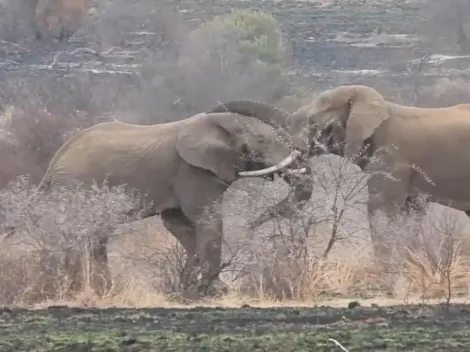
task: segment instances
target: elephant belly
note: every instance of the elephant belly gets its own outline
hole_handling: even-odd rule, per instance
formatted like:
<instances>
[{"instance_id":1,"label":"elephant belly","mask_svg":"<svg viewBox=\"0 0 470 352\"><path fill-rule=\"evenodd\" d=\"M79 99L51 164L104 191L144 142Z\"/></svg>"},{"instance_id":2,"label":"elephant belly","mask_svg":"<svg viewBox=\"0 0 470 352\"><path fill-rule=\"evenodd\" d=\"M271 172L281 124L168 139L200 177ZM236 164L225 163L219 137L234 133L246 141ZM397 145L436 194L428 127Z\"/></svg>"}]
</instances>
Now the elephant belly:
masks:
<instances>
[{"instance_id":1,"label":"elephant belly","mask_svg":"<svg viewBox=\"0 0 470 352\"><path fill-rule=\"evenodd\" d=\"M419 194L426 194L430 197L429 201L433 202L459 210L465 211L470 210L470 185L467 190L463 187L454 187L451 182L447 183L447 184L441 182L434 185L427 184L415 189L410 195L415 196ZM440 187L439 185L444 185Z\"/></svg>"},{"instance_id":2,"label":"elephant belly","mask_svg":"<svg viewBox=\"0 0 470 352\"><path fill-rule=\"evenodd\" d=\"M127 190L139 193L143 198L143 205L151 212L158 212L167 209L177 208L179 204L174 192L170 179L159 179L153 176L155 173L139 172L110 172L110 168L94 168L92 172L88 167L84 167L75 158L76 163L73 168L71 165L55 167L50 177L53 184L65 184L76 181L82 182L88 186L94 183L101 184L106 181L110 186L125 185ZM122 170L135 170L131 166Z\"/></svg>"},{"instance_id":3,"label":"elephant belly","mask_svg":"<svg viewBox=\"0 0 470 352\"><path fill-rule=\"evenodd\" d=\"M450 207L458 210L465 211L469 211L470 209L470 200L466 201L459 200L447 198L444 198L440 197L442 198L437 198L433 199L433 201L444 206Z\"/></svg>"}]
</instances>

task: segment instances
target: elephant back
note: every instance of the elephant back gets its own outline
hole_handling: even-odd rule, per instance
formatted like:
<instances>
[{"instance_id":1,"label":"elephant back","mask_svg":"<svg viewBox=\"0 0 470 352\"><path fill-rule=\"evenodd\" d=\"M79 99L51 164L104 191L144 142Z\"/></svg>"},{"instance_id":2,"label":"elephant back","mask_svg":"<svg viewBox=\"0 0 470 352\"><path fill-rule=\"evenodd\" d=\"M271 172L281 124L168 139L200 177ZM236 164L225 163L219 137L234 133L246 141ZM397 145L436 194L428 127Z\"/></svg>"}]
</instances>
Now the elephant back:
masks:
<instances>
[{"instance_id":1,"label":"elephant back","mask_svg":"<svg viewBox=\"0 0 470 352\"><path fill-rule=\"evenodd\" d=\"M243 100L234 100L219 104L206 113L216 113L229 112L257 118L263 122L272 126L286 126L290 117L289 113L273 106L259 101Z\"/></svg>"}]
</instances>

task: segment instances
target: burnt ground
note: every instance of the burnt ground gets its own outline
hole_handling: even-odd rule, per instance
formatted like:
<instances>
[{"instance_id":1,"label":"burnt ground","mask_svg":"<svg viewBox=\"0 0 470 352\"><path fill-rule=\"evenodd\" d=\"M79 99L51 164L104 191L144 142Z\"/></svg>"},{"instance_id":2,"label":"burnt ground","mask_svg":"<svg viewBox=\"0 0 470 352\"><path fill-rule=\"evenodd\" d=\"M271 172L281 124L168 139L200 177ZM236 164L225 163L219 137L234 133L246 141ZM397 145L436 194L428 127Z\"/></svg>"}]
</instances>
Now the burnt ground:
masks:
<instances>
[{"instance_id":1,"label":"burnt ground","mask_svg":"<svg viewBox=\"0 0 470 352\"><path fill-rule=\"evenodd\" d=\"M234 309L212 308L177 309L158 308L146 309L93 309L58 307L41 310L29 310L17 309L0 311L0 350L4 352L15 351L189 351L280 351L284 352L319 351L341 351L329 338L335 339L350 351L462 351L470 342L468 327L470 320L470 307L463 305L452 305L447 312L444 306L406 305L408 306L339 308L322 307L312 308L243 308Z\"/></svg>"},{"instance_id":2,"label":"burnt ground","mask_svg":"<svg viewBox=\"0 0 470 352\"><path fill-rule=\"evenodd\" d=\"M418 6L415 2L387 2L383 1L347 4L330 7L321 7L318 2L287 0L280 1L268 0L245 1L241 0L228 1L222 0L181 0L162 2L158 10L171 11L185 19L190 28L217 15L227 13L234 9L244 8L261 10L272 13L278 20L288 40L292 54L291 71L304 85L321 89L346 82L357 82L375 86L390 82L406 90L411 89L409 69L418 65L415 60L427 53L439 55L418 75L423 84L439 76L468 77L468 58L449 59L441 56L418 36L423 25ZM95 79L112 76L131 77L137 74L154 42L158 42L158 34L153 33L155 13L148 13L144 19L128 18L122 20L118 29L121 39L110 53L103 53L104 61L90 55L70 57L64 56L58 61L73 65L60 64L55 67L50 66L57 52L87 45L75 36L75 41L67 44L59 43L47 44L30 42L27 46L0 41L0 78L24 76L28 77L41 75L66 76L88 73Z\"/></svg>"}]
</instances>

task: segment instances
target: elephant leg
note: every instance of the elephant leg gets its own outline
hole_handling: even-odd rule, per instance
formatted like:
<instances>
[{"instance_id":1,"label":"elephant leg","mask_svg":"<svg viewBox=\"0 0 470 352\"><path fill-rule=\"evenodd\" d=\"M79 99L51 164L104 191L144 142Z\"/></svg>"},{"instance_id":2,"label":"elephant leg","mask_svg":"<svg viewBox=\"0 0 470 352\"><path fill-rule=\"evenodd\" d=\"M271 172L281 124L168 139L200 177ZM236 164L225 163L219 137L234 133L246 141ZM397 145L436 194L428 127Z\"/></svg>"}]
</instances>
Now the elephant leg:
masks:
<instances>
[{"instance_id":1,"label":"elephant leg","mask_svg":"<svg viewBox=\"0 0 470 352\"><path fill-rule=\"evenodd\" d=\"M102 296L111 289L112 281L111 273L109 269L107 248L108 244L108 236L100 236L99 240L92 244L90 256L91 258L91 272L90 281L91 285L95 291L99 296Z\"/></svg>"},{"instance_id":2,"label":"elephant leg","mask_svg":"<svg viewBox=\"0 0 470 352\"><path fill-rule=\"evenodd\" d=\"M47 1L39 0L35 8L36 40L50 40L50 35L48 22L48 18L50 14L50 10L48 8Z\"/></svg>"},{"instance_id":3,"label":"elephant leg","mask_svg":"<svg viewBox=\"0 0 470 352\"><path fill-rule=\"evenodd\" d=\"M371 201L371 197L369 195L369 200L367 203L367 211L370 230L370 236L374 254L377 258L381 258L389 253L390 249L385 237L384 239L380 221L377 218L379 207L375 202ZM385 216L385 221L389 221L388 216Z\"/></svg>"},{"instance_id":4,"label":"elephant leg","mask_svg":"<svg viewBox=\"0 0 470 352\"><path fill-rule=\"evenodd\" d=\"M222 241L223 223L222 214L220 214L216 211L211 211L208 216L204 216L199 219L196 225L197 251L198 259L200 263L202 274L200 287L204 294L208 294L211 287L220 283L219 275L222 268Z\"/></svg>"},{"instance_id":5,"label":"elephant leg","mask_svg":"<svg viewBox=\"0 0 470 352\"><path fill-rule=\"evenodd\" d=\"M223 221L221 205L223 195L228 186L226 183L222 182L211 173L205 170L194 167L188 164L182 164L177 177L175 179L175 193L179 201L182 211L188 220L195 225L196 249L196 256L202 272L201 282L202 280L201 288L206 293L210 290L220 291L219 289L224 286L219 278L219 274L222 268L221 262L223 231Z\"/></svg>"},{"instance_id":6,"label":"elephant leg","mask_svg":"<svg viewBox=\"0 0 470 352\"><path fill-rule=\"evenodd\" d=\"M194 268L197 263L195 262L196 244L195 226L190 222L180 209L169 209L161 212L161 218L164 226L171 234L177 238L186 251L187 255L186 261L184 265L181 280L183 287L187 287L195 280L194 275Z\"/></svg>"},{"instance_id":7,"label":"elephant leg","mask_svg":"<svg viewBox=\"0 0 470 352\"><path fill-rule=\"evenodd\" d=\"M283 178L289 186L289 192L286 198L285 198L278 203L267 208L260 216L249 222L249 229L253 230L260 226L266 222L277 217L289 218L293 216L296 210L300 210L311 197L313 190L313 184L311 180L311 172L310 165L302 165L302 167L306 167L308 171L305 175L299 176L295 176L285 175Z\"/></svg>"},{"instance_id":8,"label":"elephant leg","mask_svg":"<svg viewBox=\"0 0 470 352\"><path fill-rule=\"evenodd\" d=\"M369 179L367 183L369 194L369 198L367 204L367 210L370 229L371 240L375 256L383 263L390 264L392 250L395 246L397 242L396 232L392 229L405 207L410 205L408 198L409 171L404 169L396 169L390 173L391 178L384 177L379 173L373 174Z\"/></svg>"}]
</instances>

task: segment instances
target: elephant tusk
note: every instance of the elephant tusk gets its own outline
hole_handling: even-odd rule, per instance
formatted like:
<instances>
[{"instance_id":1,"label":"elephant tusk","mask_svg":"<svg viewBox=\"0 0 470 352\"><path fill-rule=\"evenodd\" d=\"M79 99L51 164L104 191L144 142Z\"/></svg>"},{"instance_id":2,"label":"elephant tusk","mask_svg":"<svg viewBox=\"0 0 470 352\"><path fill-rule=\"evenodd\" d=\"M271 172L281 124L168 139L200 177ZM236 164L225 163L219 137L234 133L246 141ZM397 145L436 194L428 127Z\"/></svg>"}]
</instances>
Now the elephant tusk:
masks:
<instances>
[{"instance_id":1,"label":"elephant tusk","mask_svg":"<svg viewBox=\"0 0 470 352\"><path fill-rule=\"evenodd\" d=\"M289 166L299 158L302 153L297 150L293 150L291 154L279 163L273 166L260 170L252 171L248 171L237 173L240 175L238 176L247 177L259 177L268 175L273 174Z\"/></svg>"},{"instance_id":2,"label":"elephant tusk","mask_svg":"<svg viewBox=\"0 0 470 352\"><path fill-rule=\"evenodd\" d=\"M291 175L302 175L306 173L307 171L307 169L305 168L302 168L298 169L288 169L284 171L286 174Z\"/></svg>"}]
</instances>

